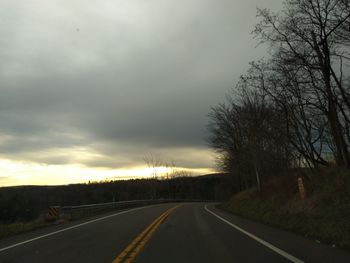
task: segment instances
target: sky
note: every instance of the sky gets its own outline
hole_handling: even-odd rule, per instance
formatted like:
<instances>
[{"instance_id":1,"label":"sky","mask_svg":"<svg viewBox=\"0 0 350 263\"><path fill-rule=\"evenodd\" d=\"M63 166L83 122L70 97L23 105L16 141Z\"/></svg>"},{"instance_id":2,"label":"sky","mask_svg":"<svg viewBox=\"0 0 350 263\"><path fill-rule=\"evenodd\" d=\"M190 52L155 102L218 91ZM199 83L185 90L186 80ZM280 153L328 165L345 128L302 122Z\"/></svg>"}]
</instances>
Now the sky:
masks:
<instances>
[{"instance_id":1,"label":"sky","mask_svg":"<svg viewBox=\"0 0 350 263\"><path fill-rule=\"evenodd\" d=\"M36 184L64 184L93 181L121 179L148 176L150 172L144 161L146 156L152 156L165 162L171 162L193 174L203 174L215 171L214 154L205 140L208 136L207 126L210 108L225 100L225 96L234 86L240 75L244 74L250 61L266 56L266 49L262 46L257 47L258 42L251 33L257 21L255 8L262 7L278 10L281 6L280 0L175 0L89 0L2 0L0 7L0 186Z\"/></svg>"}]
</instances>

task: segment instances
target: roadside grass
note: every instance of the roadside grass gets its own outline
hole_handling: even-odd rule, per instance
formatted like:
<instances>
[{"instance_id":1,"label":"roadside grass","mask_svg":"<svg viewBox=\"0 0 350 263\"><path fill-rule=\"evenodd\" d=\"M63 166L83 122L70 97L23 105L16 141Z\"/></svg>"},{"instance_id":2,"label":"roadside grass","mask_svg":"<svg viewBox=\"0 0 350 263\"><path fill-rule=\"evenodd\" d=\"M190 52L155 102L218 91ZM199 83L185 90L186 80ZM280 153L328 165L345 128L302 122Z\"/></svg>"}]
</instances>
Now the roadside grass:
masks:
<instances>
[{"instance_id":1,"label":"roadside grass","mask_svg":"<svg viewBox=\"0 0 350 263\"><path fill-rule=\"evenodd\" d=\"M24 222L2 223L0 223L0 239L27 232L43 228L50 226L64 224L74 220L75 219L65 218L67 217L62 217L56 220L53 218L47 217L46 214L41 214L38 218L32 221Z\"/></svg>"},{"instance_id":2,"label":"roadside grass","mask_svg":"<svg viewBox=\"0 0 350 263\"><path fill-rule=\"evenodd\" d=\"M40 215L37 219L32 221L26 222L17 222L9 223L5 224L0 222L0 239L27 232L54 225L59 225L83 219L91 218L102 214L111 212L113 211L117 211L124 208L117 209L113 208L114 209L106 209L94 211L90 211L88 212L84 210L73 214L67 213L66 215L62 214L57 220L53 218L48 217L45 213Z\"/></svg>"},{"instance_id":3,"label":"roadside grass","mask_svg":"<svg viewBox=\"0 0 350 263\"><path fill-rule=\"evenodd\" d=\"M306 169L301 169L293 176L277 177L264 185L263 192L259 193L255 188L240 192L234 196L228 201L220 205L221 208L238 215L274 226L277 226L287 230L301 234L309 238L316 239L328 244L333 244L343 248L350 249L350 172L336 167L316 170L312 172ZM307 197L304 201L300 200L298 191L297 178L299 174L304 178Z\"/></svg>"},{"instance_id":4,"label":"roadside grass","mask_svg":"<svg viewBox=\"0 0 350 263\"><path fill-rule=\"evenodd\" d=\"M0 224L0 239L4 238L21 233L22 233L34 230L45 227L53 224L51 223L53 222L47 222L43 220L35 220L37 221L29 222L16 222L8 224Z\"/></svg>"}]
</instances>

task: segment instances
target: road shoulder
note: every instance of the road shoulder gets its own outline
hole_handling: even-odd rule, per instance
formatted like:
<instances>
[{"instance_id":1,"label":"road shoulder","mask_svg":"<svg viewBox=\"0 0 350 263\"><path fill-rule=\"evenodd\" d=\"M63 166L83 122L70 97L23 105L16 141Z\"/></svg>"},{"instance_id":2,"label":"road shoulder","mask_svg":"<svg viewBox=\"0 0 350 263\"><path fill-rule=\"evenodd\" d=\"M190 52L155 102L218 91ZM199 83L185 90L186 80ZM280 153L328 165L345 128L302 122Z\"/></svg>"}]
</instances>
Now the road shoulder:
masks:
<instances>
[{"instance_id":1,"label":"road shoulder","mask_svg":"<svg viewBox=\"0 0 350 263\"><path fill-rule=\"evenodd\" d=\"M243 218L217 208L213 203L207 206L211 211L235 225L247 231L281 249L307 262L350 262L350 253L346 251L323 244L321 244L290 232L277 228L269 226Z\"/></svg>"}]
</instances>

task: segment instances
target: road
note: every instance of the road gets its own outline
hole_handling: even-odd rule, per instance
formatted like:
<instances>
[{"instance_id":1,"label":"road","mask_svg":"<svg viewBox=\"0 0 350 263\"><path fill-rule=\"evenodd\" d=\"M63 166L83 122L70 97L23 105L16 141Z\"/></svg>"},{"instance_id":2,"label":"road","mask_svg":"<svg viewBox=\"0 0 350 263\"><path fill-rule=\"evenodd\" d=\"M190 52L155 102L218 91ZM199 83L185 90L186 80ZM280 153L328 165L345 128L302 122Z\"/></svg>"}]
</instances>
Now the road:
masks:
<instances>
[{"instance_id":1,"label":"road","mask_svg":"<svg viewBox=\"0 0 350 263\"><path fill-rule=\"evenodd\" d=\"M35 263L46 262L54 263L59 262L167 262L280 262L350 262L350 253L315 242L279 229L270 227L235 216L217 209L213 204L197 203L187 204L164 204L131 209L61 225L50 227L0 240L0 263L31 262Z\"/></svg>"}]
</instances>

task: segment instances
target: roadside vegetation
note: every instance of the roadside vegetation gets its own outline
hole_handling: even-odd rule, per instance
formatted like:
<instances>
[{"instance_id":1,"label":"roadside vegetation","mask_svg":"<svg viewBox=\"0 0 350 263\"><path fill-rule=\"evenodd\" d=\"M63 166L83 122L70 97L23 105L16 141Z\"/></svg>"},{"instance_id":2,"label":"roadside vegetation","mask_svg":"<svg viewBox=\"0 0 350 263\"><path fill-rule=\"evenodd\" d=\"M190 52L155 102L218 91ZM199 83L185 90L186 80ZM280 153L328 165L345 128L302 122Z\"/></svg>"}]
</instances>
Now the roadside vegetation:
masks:
<instances>
[{"instance_id":1,"label":"roadside vegetation","mask_svg":"<svg viewBox=\"0 0 350 263\"><path fill-rule=\"evenodd\" d=\"M270 225L279 227L302 235L313 240L339 247L350 249L350 171L332 167L331 168L323 169L312 172L309 170L296 170L294 176L278 177L272 179L265 185L264 190L260 192L255 188L251 188L235 195L228 201L222 204L221 208L232 213ZM303 200L300 199L296 180L301 174L304 178L307 198Z\"/></svg>"},{"instance_id":2,"label":"roadside vegetation","mask_svg":"<svg viewBox=\"0 0 350 263\"><path fill-rule=\"evenodd\" d=\"M250 68L241 78L225 102L211 109L209 126L210 136L208 141L217 154L217 164L221 170L230 174L238 184L241 191L221 207L237 214L270 224L279 226L349 248L350 171L350 2L346 0L285 0L282 12L274 13L266 9L257 9L260 20L253 33L260 42L269 47L270 56L250 63ZM307 194L303 201L299 194L297 180L303 178Z\"/></svg>"},{"instance_id":3,"label":"roadside vegetation","mask_svg":"<svg viewBox=\"0 0 350 263\"><path fill-rule=\"evenodd\" d=\"M34 230L51 225L53 223L51 222L47 222L42 219L41 219L31 222L18 222L7 224L0 224L0 239L3 238L17 234Z\"/></svg>"}]
</instances>

